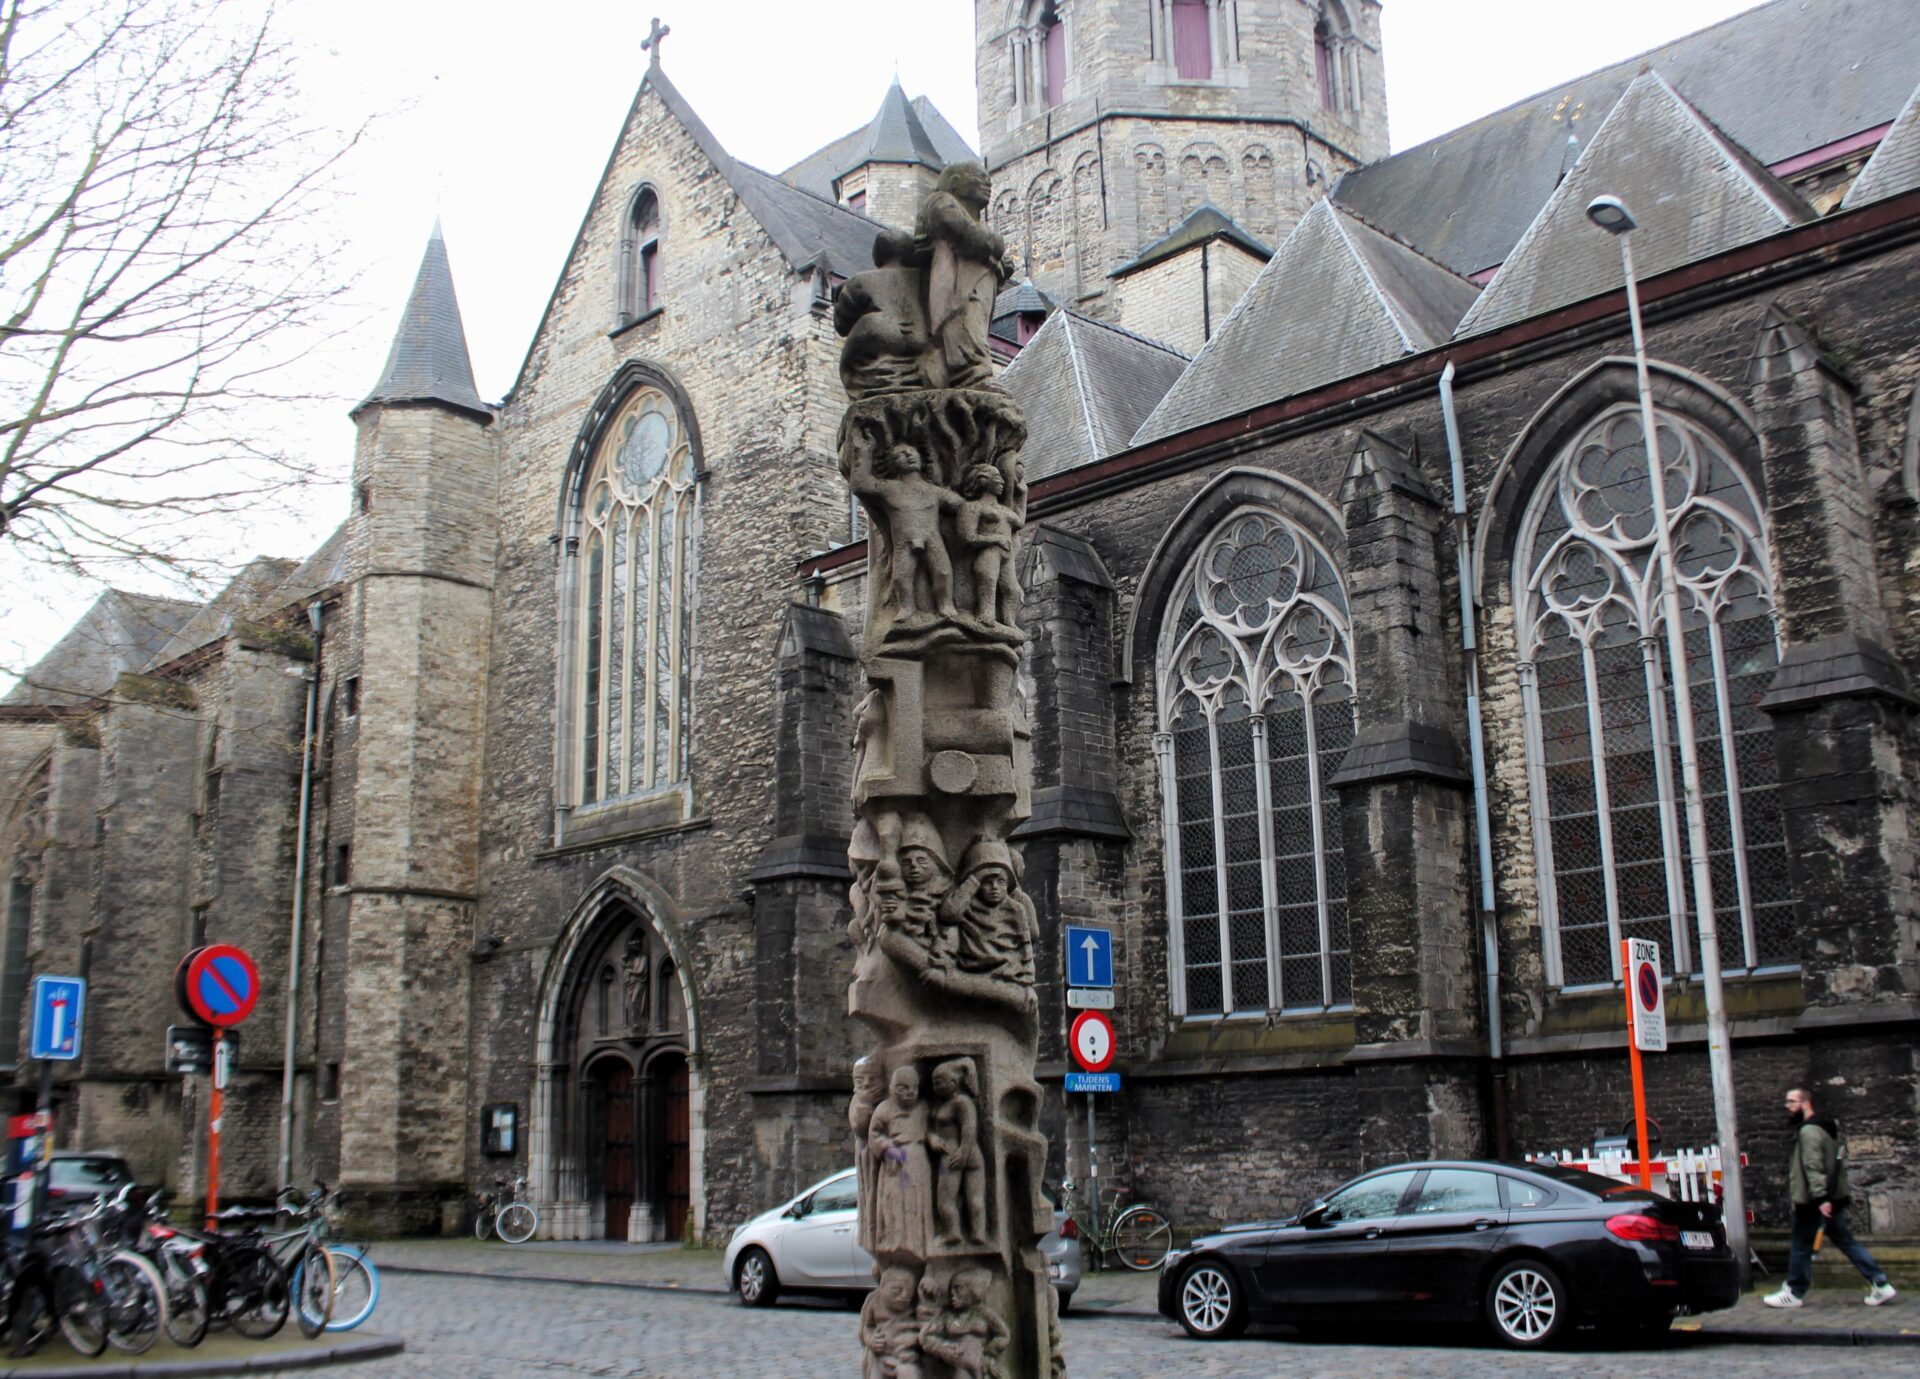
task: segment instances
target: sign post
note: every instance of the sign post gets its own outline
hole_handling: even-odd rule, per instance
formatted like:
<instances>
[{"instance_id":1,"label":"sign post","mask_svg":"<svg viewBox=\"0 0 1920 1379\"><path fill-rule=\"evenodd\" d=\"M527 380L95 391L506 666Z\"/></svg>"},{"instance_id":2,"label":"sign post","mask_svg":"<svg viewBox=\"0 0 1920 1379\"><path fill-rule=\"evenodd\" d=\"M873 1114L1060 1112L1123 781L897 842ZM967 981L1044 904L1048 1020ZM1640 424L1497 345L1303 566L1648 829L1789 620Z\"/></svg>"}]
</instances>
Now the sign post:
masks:
<instances>
[{"instance_id":1,"label":"sign post","mask_svg":"<svg viewBox=\"0 0 1920 1379\"><path fill-rule=\"evenodd\" d=\"M1622 939L1622 968L1625 980L1631 1075L1641 1187L1651 1191L1652 1179L1642 1058L1643 1051L1663 1052L1667 1047L1664 1007L1664 984L1661 973L1659 944L1650 940Z\"/></svg>"},{"instance_id":2,"label":"sign post","mask_svg":"<svg viewBox=\"0 0 1920 1379\"><path fill-rule=\"evenodd\" d=\"M30 1056L40 1061L35 1122L37 1145L31 1214L36 1220L44 1213L50 1174L52 1111L52 1062L76 1060L80 1054L87 985L84 978L43 975L33 978Z\"/></svg>"},{"instance_id":3,"label":"sign post","mask_svg":"<svg viewBox=\"0 0 1920 1379\"><path fill-rule=\"evenodd\" d=\"M208 1229L213 1228L218 1205L221 1134L225 1092L229 1079L231 1055L227 1031L250 1015L258 999L260 986L257 970L249 954L232 945L210 945L189 951L176 973L176 993L187 1014L213 1029L211 1056L212 1072L209 1112L206 1189L206 1214Z\"/></svg>"}]
</instances>

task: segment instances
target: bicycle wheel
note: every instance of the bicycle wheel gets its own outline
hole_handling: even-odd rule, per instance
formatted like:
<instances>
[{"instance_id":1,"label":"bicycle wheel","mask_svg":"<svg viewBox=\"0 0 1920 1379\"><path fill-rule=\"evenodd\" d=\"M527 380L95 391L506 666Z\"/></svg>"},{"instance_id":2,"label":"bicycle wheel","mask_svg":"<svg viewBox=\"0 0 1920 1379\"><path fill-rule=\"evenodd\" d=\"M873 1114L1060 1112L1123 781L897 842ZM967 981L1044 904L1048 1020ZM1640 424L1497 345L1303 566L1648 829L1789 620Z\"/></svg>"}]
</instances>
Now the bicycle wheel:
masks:
<instances>
[{"instance_id":1,"label":"bicycle wheel","mask_svg":"<svg viewBox=\"0 0 1920 1379\"><path fill-rule=\"evenodd\" d=\"M303 1253L292 1279L295 1318L301 1335L309 1340L317 1337L325 1330L331 1318L336 1280L335 1262L330 1252L317 1244L311 1244Z\"/></svg>"},{"instance_id":2,"label":"bicycle wheel","mask_svg":"<svg viewBox=\"0 0 1920 1379\"><path fill-rule=\"evenodd\" d=\"M210 1320L210 1309L207 1287L202 1278L188 1272L179 1263L170 1263L164 1276L168 1284L168 1303L166 1321L167 1335L174 1344L186 1348L197 1346L205 1336Z\"/></svg>"},{"instance_id":3,"label":"bicycle wheel","mask_svg":"<svg viewBox=\"0 0 1920 1379\"><path fill-rule=\"evenodd\" d=\"M327 1326L328 1331L350 1330L362 1324L371 1315L379 1300L380 1282L377 1268L358 1246L329 1246L329 1253L333 1256L336 1278L332 1317Z\"/></svg>"},{"instance_id":4,"label":"bicycle wheel","mask_svg":"<svg viewBox=\"0 0 1920 1379\"><path fill-rule=\"evenodd\" d=\"M227 1317L234 1330L251 1339L264 1340L278 1333L284 1325L290 1310L289 1286L285 1270L263 1249L248 1249L234 1255L228 1267L226 1281Z\"/></svg>"},{"instance_id":5,"label":"bicycle wheel","mask_svg":"<svg viewBox=\"0 0 1920 1379\"><path fill-rule=\"evenodd\" d=\"M101 1355L107 1347L106 1306L74 1269L61 1269L62 1276L53 1289L54 1301L60 1331L74 1352L89 1358Z\"/></svg>"},{"instance_id":6,"label":"bicycle wheel","mask_svg":"<svg viewBox=\"0 0 1920 1379\"><path fill-rule=\"evenodd\" d=\"M497 1227L501 1239L514 1244L524 1243L532 1237L537 1227L538 1219L535 1209L526 1203L514 1202L500 1209Z\"/></svg>"},{"instance_id":7,"label":"bicycle wheel","mask_svg":"<svg viewBox=\"0 0 1920 1379\"><path fill-rule=\"evenodd\" d=\"M129 1354L141 1354L152 1347L164 1330L166 1319L166 1288L156 1269L148 1260L134 1252L122 1248L101 1262L100 1271L106 1304L107 1339L114 1348Z\"/></svg>"},{"instance_id":8,"label":"bicycle wheel","mask_svg":"<svg viewBox=\"0 0 1920 1379\"><path fill-rule=\"evenodd\" d=\"M494 1230L497 1208L491 1204L483 1204L477 1212L474 1225L475 1239L485 1241Z\"/></svg>"},{"instance_id":9,"label":"bicycle wheel","mask_svg":"<svg viewBox=\"0 0 1920 1379\"><path fill-rule=\"evenodd\" d=\"M1115 1251L1125 1266L1136 1271L1149 1271L1158 1269L1170 1251L1172 1238L1170 1224L1165 1217L1152 1207L1139 1205L1128 1209L1115 1220L1112 1236Z\"/></svg>"}]
</instances>

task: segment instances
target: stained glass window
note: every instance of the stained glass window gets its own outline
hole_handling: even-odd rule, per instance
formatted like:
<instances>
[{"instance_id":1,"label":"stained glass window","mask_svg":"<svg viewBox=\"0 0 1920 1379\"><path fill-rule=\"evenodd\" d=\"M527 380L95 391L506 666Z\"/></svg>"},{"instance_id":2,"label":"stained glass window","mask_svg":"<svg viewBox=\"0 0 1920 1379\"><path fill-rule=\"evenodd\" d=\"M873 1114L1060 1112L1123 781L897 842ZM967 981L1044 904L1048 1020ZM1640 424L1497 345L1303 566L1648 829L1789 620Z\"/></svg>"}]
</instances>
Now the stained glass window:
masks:
<instances>
[{"instance_id":1,"label":"stained glass window","mask_svg":"<svg viewBox=\"0 0 1920 1379\"><path fill-rule=\"evenodd\" d=\"M1672 685L1684 682L1691 700L1705 807L1711 894L1724 972L1790 965L1794 960L1792 913L1771 725L1758 705L1779 662L1761 500L1738 463L1716 438L1675 414L1659 414L1657 435L1685 632L1685 666L1672 665L1662 615L1648 459L1638 409L1624 403L1600 416L1542 478L1524 520L1517 555L1518 631L1535 837L1550 980L1574 986L1616 981L1621 938L1656 939L1670 971L1699 971L1698 916L1684 816Z\"/></svg>"},{"instance_id":2,"label":"stained glass window","mask_svg":"<svg viewBox=\"0 0 1920 1379\"><path fill-rule=\"evenodd\" d=\"M1337 794L1324 785L1351 744L1355 728L1347 602L1331 558L1303 529L1272 510L1248 507L1235 513L1210 536L1174 588L1158 661L1172 945L1176 955L1176 1010L1189 1015L1317 1010L1351 1003L1351 985L1344 860Z\"/></svg>"},{"instance_id":3,"label":"stained glass window","mask_svg":"<svg viewBox=\"0 0 1920 1379\"><path fill-rule=\"evenodd\" d=\"M686 777L692 626L692 546L696 499L694 459L672 402L660 391L644 387L629 398L605 435L585 483L580 528L582 563L578 592L579 653L576 669L579 755L577 804L588 805L674 784Z\"/></svg>"}]
</instances>

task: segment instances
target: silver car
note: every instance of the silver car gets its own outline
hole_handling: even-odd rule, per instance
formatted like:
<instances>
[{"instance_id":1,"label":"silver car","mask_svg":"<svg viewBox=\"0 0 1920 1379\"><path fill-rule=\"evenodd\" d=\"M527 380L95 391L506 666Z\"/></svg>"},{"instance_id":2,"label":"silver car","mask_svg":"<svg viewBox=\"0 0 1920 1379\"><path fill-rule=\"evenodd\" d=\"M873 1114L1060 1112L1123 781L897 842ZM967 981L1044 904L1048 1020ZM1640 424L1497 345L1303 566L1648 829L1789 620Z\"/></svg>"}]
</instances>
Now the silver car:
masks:
<instances>
[{"instance_id":1,"label":"silver car","mask_svg":"<svg viewBox=\"0 0 1920 1379\"><path fill-rule=\"evenodd\" d=\"M871 1291L873 1260L858 1242L857 1182L854 1169L846 1169L812 1186L786 1203L754 1217L734 1232L725 1252L723 1266L729 1286L747 1306L770 1307L782 1293L841 1296ZM1061 1215L1055 1210L1056 1228L1038 1242L1058 1294L1061 1313L1067 1312L1081 1278L1081 1249L1078 1240L1063 1238L1057 1230Z\"/></svg>"}]
</instances>

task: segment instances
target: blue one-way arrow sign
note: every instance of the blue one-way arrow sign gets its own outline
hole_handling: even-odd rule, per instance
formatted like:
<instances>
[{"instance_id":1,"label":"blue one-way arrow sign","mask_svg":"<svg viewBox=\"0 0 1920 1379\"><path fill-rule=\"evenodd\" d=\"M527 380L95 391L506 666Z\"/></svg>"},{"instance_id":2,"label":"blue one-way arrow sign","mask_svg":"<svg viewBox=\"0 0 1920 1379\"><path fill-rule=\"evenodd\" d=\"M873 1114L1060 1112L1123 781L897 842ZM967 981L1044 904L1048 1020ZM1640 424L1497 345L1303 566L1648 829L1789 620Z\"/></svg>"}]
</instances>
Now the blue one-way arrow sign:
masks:
<instances>
[{"instance_id":1,"label":"blue one-way arrow sign","mask_svg":"<svg viewBox=\"0 0 1920 1379\"><path fill-rule=\"evenodd\" d=\"M1111 988L1113 984L1112 931L1102 928L1067 926L1065 930L1068 985L1072 987L1088 987Z\"/></svg>"}]
</instances>

